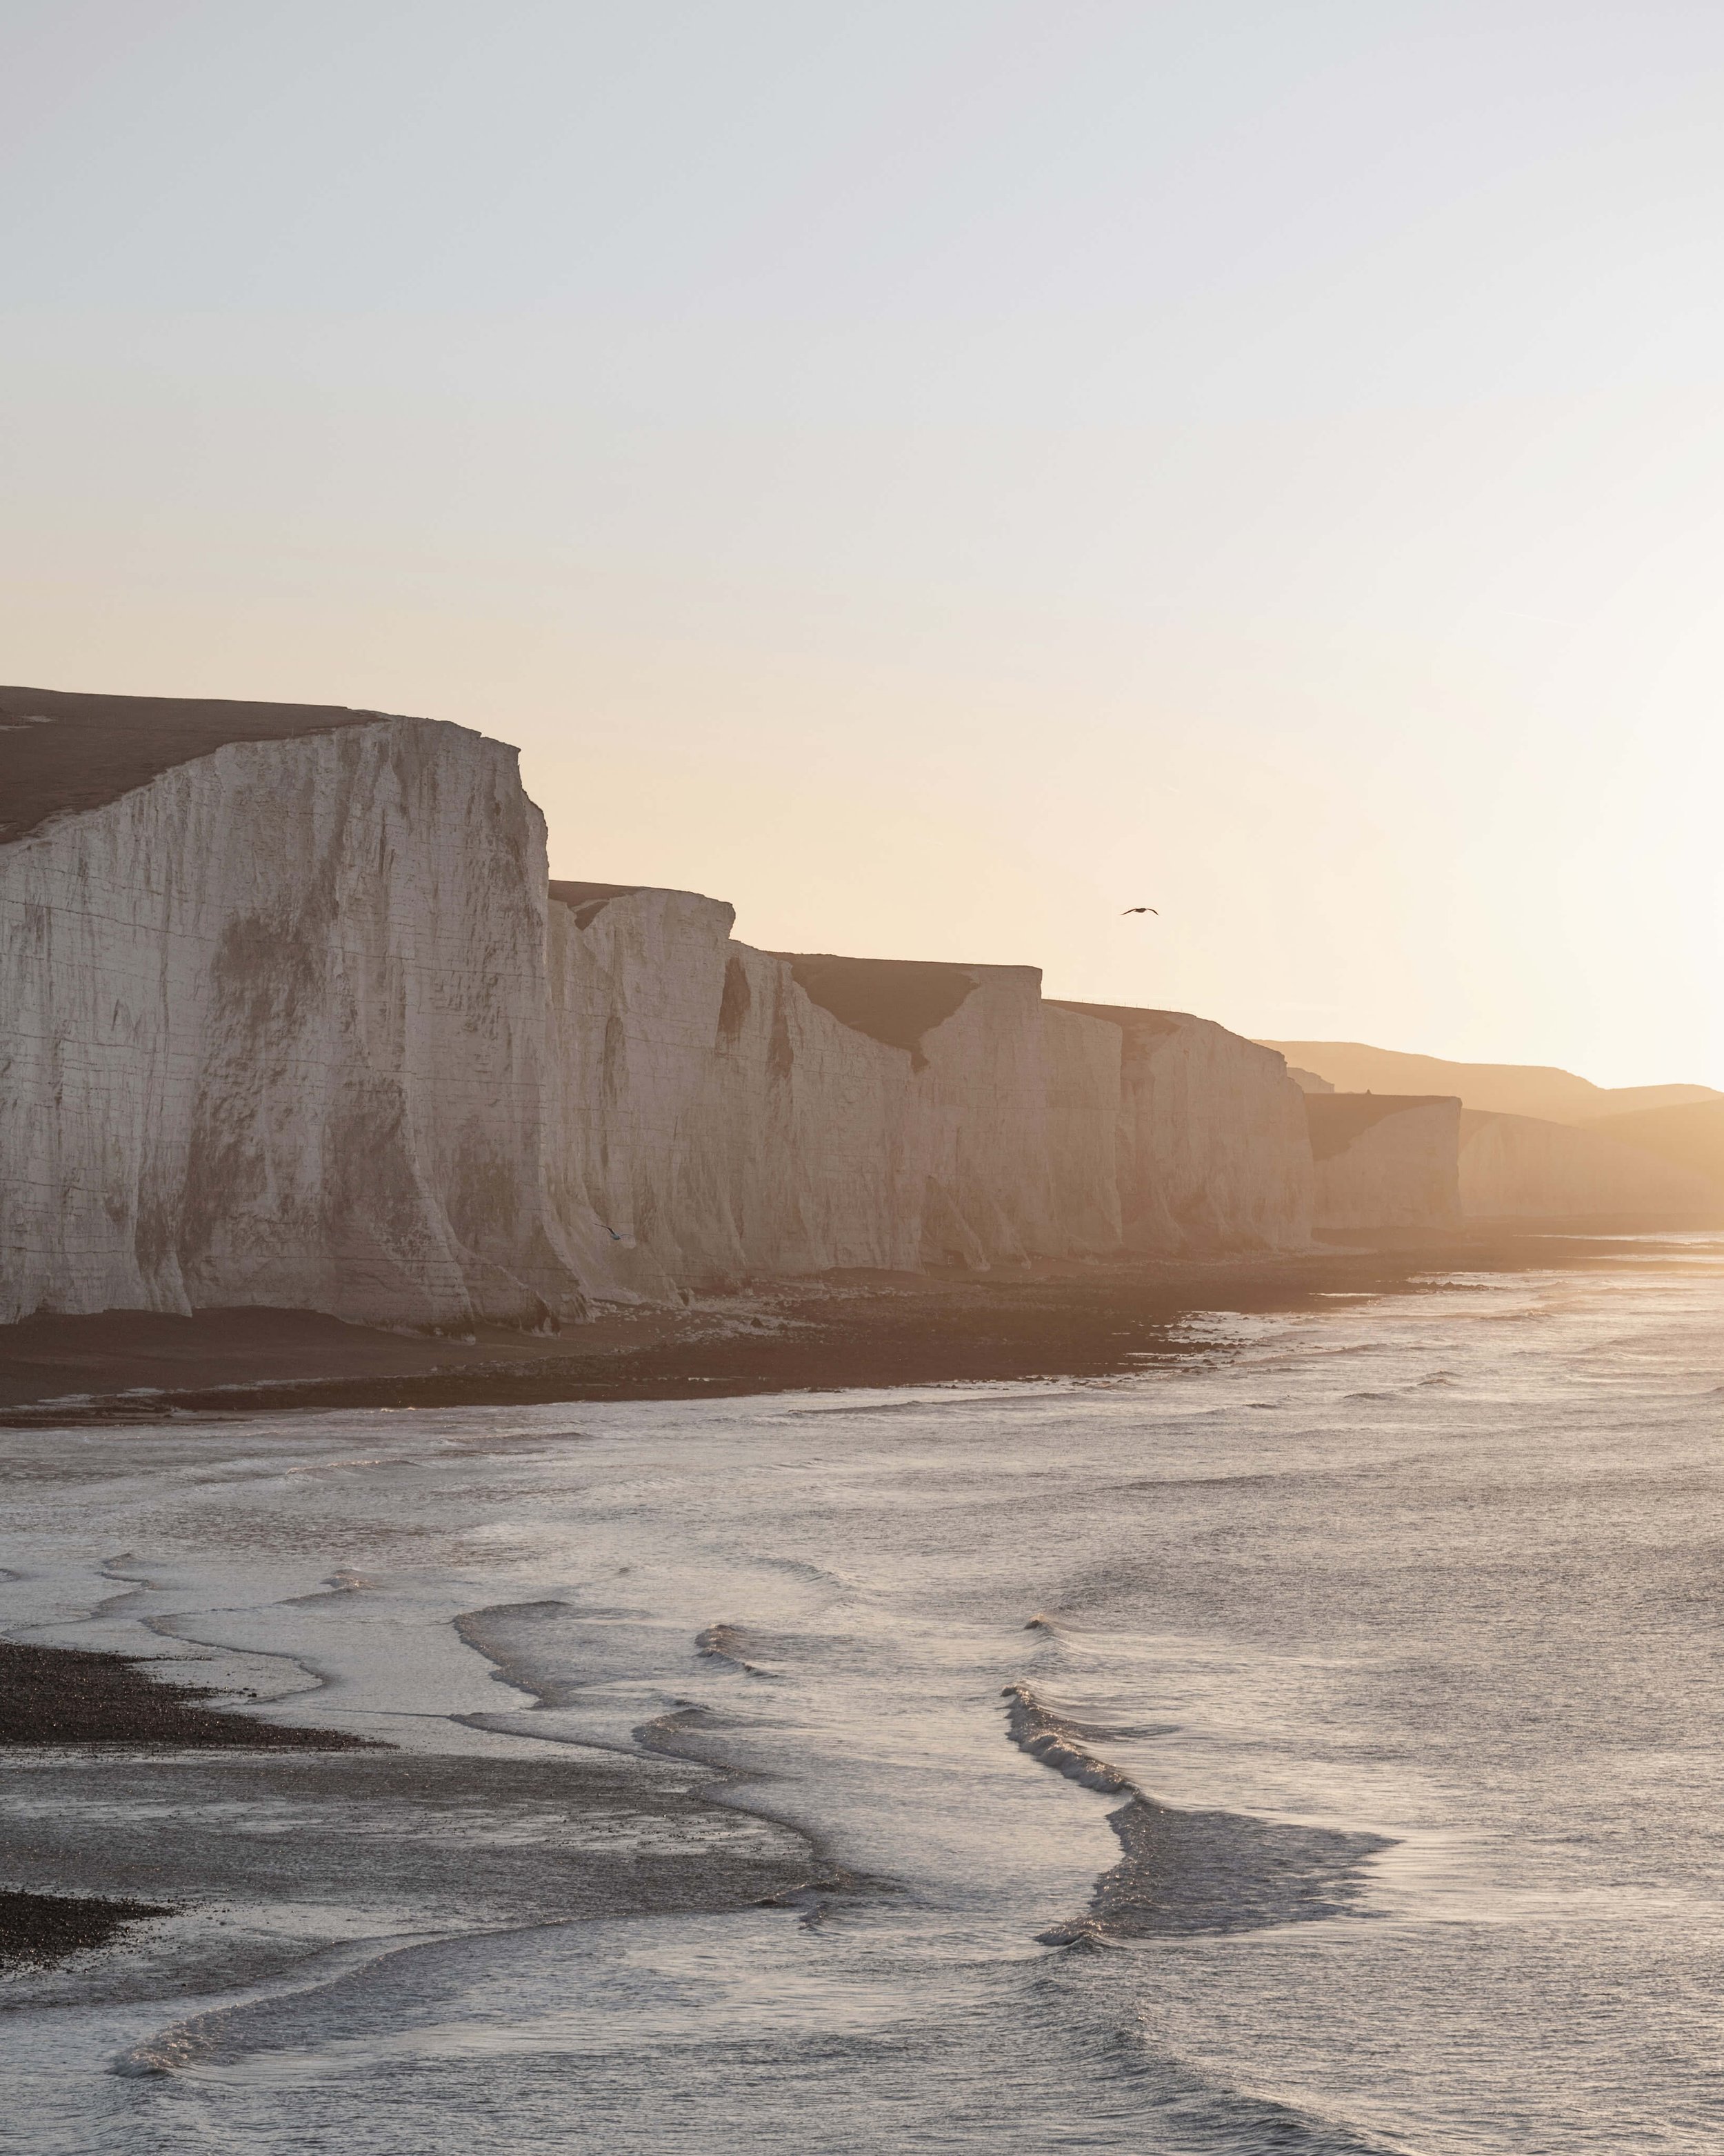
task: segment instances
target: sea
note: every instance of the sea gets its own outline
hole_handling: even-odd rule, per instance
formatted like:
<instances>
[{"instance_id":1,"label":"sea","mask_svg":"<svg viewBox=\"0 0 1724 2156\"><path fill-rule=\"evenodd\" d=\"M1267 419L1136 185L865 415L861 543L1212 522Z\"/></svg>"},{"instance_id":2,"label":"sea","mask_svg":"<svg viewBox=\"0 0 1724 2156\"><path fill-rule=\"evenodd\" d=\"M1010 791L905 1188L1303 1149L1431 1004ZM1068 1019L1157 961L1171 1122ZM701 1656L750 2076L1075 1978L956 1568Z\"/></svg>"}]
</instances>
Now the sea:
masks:
<instances>
[{"instance_id":1,"label":"sea","mask_svg":"<svg viewBox=\"0 0 1724 2156\"><path fill-rule=\"evenodd\" d=\"M169 1909L114 1944L7 1980L0 2041L9 2143L37 2156L506 2156L519 2152L1150 2151L1195 2156L1609 2156L1724 2148L1724 1238L1689 1235L1552 1246L1547 1269L1441 1273L1285 1315L1201 1312L1121 1377L657 1403L172 1418L5 1433L0 1630L9 1638L145 1654L259 1713L385 1738L393 1749L327 1754L33 1753L4 1758L4 1886L131 1895Z\"/></svg>"}]
</instances>

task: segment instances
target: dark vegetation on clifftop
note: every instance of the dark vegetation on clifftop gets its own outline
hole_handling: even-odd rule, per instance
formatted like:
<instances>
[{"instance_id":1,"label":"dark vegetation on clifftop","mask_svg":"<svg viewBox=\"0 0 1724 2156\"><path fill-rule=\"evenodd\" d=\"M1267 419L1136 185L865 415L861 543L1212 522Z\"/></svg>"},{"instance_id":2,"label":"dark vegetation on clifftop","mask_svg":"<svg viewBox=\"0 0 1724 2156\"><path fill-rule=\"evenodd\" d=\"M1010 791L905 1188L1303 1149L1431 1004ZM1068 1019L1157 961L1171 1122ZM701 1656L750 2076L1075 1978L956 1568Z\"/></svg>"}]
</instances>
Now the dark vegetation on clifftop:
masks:
<instances>
[{"instance_id":1,"label":"dark vegetation on clifftop","mask_svg":"<svg viewBox=\"0 0 1724 2156\"><path fill-rule=\"evenodd\" d=\"M1305 1095L1305 1104L1313 1158L1317 1163L1338 1156L1366 1131L1380 1122L1403 1111L1443 1105L1453 1100L1453 1096L1436 1096L1338 1093Z\"/></svg>"},{"instance_id":2,"label":"dark vegetation on clifftop","mask_svg":"<svg viewBox=\"0 0 1724 2156\"><path fill-rule=\"evenodd\" d=\"M959 964L938 962L875 959L779 952L768 954L788 963L795 981L813 1002L852 1029L918 1056L922 1038L957 1012L977 985L974 970Z\"/></svg>"},{"instance_id":3,"label":"dark vegetation on clifftop","mask_svg":"<svg viewBox=\"0 0 1724 2156\"><path fill-rule=\"evenodd\" d=\"M387 715L347 707L81 694L20 687L0 687L0 842L17 840L59 812L90 810L113 801L167 771L233 742L275 741L374 722Z\"/></svg>"}]
</instances>

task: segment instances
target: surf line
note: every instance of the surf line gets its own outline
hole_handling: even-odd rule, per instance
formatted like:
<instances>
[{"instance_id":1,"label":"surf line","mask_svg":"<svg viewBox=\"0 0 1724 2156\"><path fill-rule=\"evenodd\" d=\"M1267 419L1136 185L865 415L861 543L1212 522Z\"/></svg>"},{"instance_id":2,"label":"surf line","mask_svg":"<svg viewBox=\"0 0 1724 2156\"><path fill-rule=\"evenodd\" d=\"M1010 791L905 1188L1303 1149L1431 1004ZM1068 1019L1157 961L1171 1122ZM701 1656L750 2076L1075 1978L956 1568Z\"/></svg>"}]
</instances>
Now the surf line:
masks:
<instances>
[{"instance_id":1,"label":"surf line","mask_svg":"<svg viewBox=\"0 0 1724 2156\"><path fill-rule=\"evenodd\" d=\"M1057 1711L1022 1680L1003 1688L1009 1740L1054 1771L1121 1803L1106 1816L1122 1850L1121 1861L1097 1881L1087 1915L1036 1933L1038 1943L1062 1948L1105 1948L1129 1939L1238 1933L1293 1922L1369 1916L1367 1861L1395 1844L1388 1836L1275 1820L1221 1810L1186 1810L1163 1804L1089 1748L1092 1740L1122 1732L1091 1729Z\"/></svg>"}]
</instances>

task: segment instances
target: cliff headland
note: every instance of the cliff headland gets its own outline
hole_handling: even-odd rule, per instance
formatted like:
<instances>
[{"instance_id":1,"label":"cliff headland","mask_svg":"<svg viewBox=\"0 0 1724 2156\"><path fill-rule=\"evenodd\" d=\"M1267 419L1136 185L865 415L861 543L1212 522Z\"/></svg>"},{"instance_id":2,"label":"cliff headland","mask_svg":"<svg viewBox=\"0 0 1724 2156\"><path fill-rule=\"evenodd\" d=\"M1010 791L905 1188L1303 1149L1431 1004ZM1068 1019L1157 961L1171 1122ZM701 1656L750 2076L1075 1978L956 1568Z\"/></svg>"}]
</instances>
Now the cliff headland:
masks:
<instances>
[{"instance_id":1,"label":"cliff headland","mask_svg":"<svg viewBox=\"0 0 1724 2156\"><path fill-rule=\"evenodd\" d=\"M1280 1284L1339 1236L1455 1234L1469 1217L1717 1216L1711 1175L1612 1133L1551 1142L1520 1116L1463 1119L1459 1099L1348 1096L1306 1043L1296 1081L1282 1054L1192 1014L1049 999L1036 968L767 952L736 940L731 907L692 891L549 879L545 828L507 745L448 723L349 709L85 696L0 690L0 998L8 1014L0 1135L0 1363L12 1400L151 1383L163 1357L198 1389L287 1375L301 1353L346 1383L423 1383L461 1363L467 1383L576 1383L574 1363L654 1351L697 1361L676 1382L735 1382L762 1338L827 1340L828 1383L888 1382L869 1370L1022 1375L1038 1367L1108 1368L1102 1322L1129 1305L1152 1327L1223 1269Z\"/></svg>"}]
</instances>

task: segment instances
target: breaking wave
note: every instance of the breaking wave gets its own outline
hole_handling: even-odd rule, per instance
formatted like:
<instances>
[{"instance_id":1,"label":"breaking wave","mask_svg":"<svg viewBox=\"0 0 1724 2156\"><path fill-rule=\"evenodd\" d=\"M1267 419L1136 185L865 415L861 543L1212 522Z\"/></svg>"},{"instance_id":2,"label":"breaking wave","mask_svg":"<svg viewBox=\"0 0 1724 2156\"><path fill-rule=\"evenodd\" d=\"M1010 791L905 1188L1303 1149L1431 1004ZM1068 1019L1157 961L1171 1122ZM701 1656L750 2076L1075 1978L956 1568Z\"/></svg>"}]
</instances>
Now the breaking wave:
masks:
<instances>
[{"instance_id":1,"label":"breaking wave","mask_svg":"<svg viewBox=\"0 0 1724 2156\"><path fill-rule=\"evenodd\" d=\"M1101 1794L1125 1799L1108 1820L1122 1847L1121 1861L1097 1881L1086 1916L1038 1934L1043 1943L1079 1948L1105 1946L1115 1939L1236 1933L1298 1922L1364 1915L1367 1862L1394 1843L1382 1835L1304 1826L1222 1810L1187 1810L1161 1803L1091 1748L1113 1736L1149 1734L1099 1729L1054 1707L1025 1682L1006 1686L1008 1733L1012 1742L1053 1770Z\"/></svg>"},{"instance_id":2,"label":"breaking wave","mask_svg":"<svg viewBox=\"0 0 1724 2156\"><path fill-rule=\"evenodd\" d=\"M741 1628L726 1623L716 1623L706 1627L695 1635L695 1649L704 1657L728 1666L749 1677L774 1681L777 1673L752 1659L746 1650L749 1643Z\"/></svg>"},{"instance_id":3,"label":"breaking wave","mask_svg":"<svg viewBox=\"0 0 1724 2156\"><path fill-rule=\"evenodd\" d=\"M1147 2083L1151 2117L1178 2138L1176 2145L1190 2156L1419 2156L1414 2145L1403 2138L1300 2100L1228 2083L1187 2062L1146 2054L1140 2064L1126 2063L1126 2071ZM1134 2030L1121 2041L1127 2053L1142 2037Z\"/></svg>"}]
</instances>

